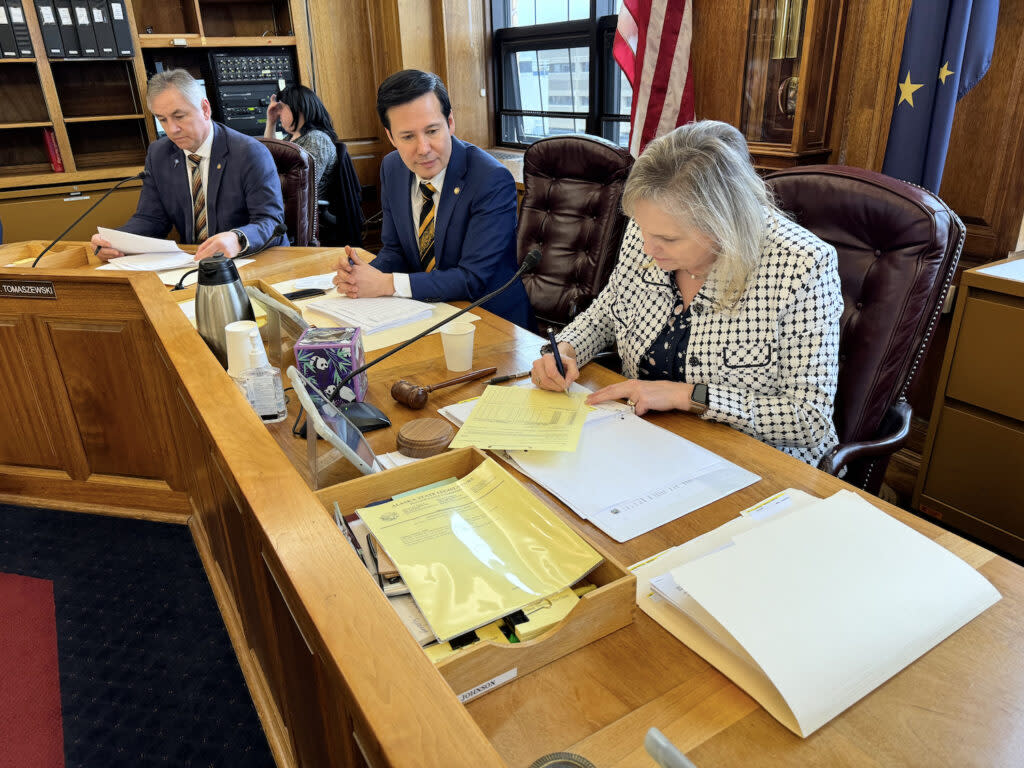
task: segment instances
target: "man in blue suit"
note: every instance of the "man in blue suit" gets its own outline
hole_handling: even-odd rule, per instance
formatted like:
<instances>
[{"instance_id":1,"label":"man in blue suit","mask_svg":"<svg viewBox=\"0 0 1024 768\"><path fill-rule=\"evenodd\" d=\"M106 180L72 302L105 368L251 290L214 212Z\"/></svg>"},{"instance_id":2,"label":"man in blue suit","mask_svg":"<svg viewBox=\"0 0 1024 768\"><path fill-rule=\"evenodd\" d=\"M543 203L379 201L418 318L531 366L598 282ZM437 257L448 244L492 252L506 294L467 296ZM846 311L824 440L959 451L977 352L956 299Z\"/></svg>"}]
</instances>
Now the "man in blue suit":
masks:
<instances>
[{"instance_id":1,"label":"man in blue suit","mask_svg":"<svg viewBox=\"0 0 1024 768\"><path fill-rule=\"evenodd\" d=\"M516 186L510 173L498 161L475 146L455 138L451 105L445 86L435 74L406 69L387 78L378 89L377 109L389 140L397 150L386 157L381 166L382 248L377 256L347 246L335 280L339 292L352 297L403 296L425 301L474 300L502 286L516 272ZM482 307L523 327L529 327L530 309L524 286L518 281Z\"/></svg>"},{"instance_id":2,"label":"man in blue suit","mask_svg":"<svg viewBox=\"0 0 1024 768\"><path fill-rule=\"evenodd\" d=\"M174 227L184 243L198 244L197 260L220 252L229 257L258 251L272 245L288 245L287 237L273 234L284 218L280 181L270 151L257 140L211 120L211 107L200 85L184 70L167 70L150 79L147 92L148 106L168 134L150 145L145 164L146 174L135 214L119 229L129 233L162 238ZM103 259L124 255L98 234L91 239Z\"/></svg>"}]
</instances>

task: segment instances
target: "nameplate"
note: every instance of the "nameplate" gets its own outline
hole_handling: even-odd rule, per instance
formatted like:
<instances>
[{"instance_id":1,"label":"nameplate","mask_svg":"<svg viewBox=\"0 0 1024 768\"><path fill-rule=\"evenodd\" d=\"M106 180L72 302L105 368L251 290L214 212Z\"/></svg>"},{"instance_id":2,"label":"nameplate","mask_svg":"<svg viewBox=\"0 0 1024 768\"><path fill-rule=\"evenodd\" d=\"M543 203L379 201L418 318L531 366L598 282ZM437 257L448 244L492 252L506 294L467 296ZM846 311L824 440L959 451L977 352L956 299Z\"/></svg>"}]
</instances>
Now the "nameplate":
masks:
<instances>
[{"instance_id":1,"label":"nameplate","mask_svg":"<svg viewBox=\"0 0 1024 768\"><path fill-rule=\"evenodd\" d=\"M460 702L465 703L517 677L517 668L513 668L463 693L458 695Z\"/></svg>"},{"instance_id":2,"label":"nameplate","mask_svg":"<svg viewBox=\"0 0 1024 768\"><path fill-rule=\"evenodd\" d=\"M0 297L11 298L57 299L53 281L7 279L0 278Z\"/></svg>"}]
</instances>

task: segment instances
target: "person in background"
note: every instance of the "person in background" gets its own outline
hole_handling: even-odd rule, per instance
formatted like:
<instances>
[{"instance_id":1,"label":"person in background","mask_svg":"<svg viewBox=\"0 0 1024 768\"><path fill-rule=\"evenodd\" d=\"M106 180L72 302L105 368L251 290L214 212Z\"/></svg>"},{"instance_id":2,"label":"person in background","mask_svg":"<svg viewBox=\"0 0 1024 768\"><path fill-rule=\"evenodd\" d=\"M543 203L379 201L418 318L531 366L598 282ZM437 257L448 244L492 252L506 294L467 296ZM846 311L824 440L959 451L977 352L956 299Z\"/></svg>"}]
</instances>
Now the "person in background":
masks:
<instances>
[{"instance_id":1,"label":"person in background","mask_svg":"<svg viewBox=\"0 0 1024 768\"><path fill-rule=\"evenodd\" d=\"M186 70L172 69L155 75L148 81L147 106L167 133L149 146L145 163L146 173L135 214L119 230L162 239L174 228L179 234L181 243L198 244L196 260L221 252L229 258L255 252L274 245L288 246L287 236L274 234L283 223L284 213L280 182L270 151L258 141L212 120L211 107L201 87ZM106 260L124 255L98 234L91 237L98 256Z\"/></svg>"},{"instance_id":2,"label":"person in background","mask_svg":"<svg viewBox=\"0 0 1024 768\"><path fill-rule=\"evenodd\" d=\"M839 322L843 306L835 249L785 217L774 205L768 189L751 164L745 140L736 128L721 122L703 121L685 125L650 143L635 164L624 188L623 207L630 219L612 278L595 301L556 337L566 376L559 375L552 353L546 349L532 367L533 383L548 390L564 390L597 352L615 345L628 380L599 389L587 398L589 404L625 398L639 415L651 410L683 410L730 425L813 465L838 442L832 416L838 375Z\"/></svg>"},{"instance_id":3,"label":"person in background","mask_svg":"<svg viewBox=\"0 0 1024 768\"><path fill-rule=\"evenodd\" d=\"M485 151L454 137L455 124L448 93L437 74L406 69L387 78L378 88L377 111L388 137L396 150L383 159L380 175L382 210L382 247L376 258L362 249L347 247L334 280L339 292L350 297L402 296L425 301L475 300L504 285L516 272L516 188L511 173ZM521 280L482 307L523 327L529 327L530 305Z\"/></svg>"},{"instance_id":4,"label":"person in background","mask_svg":"<svg viewBox=\"0 0 1024 768\"><path fill-rule=\"evenodd\" d=\"M312 90L302 85L287 86L271 97L271 102L267 109L267 121L264 138L275 138L275 132L279 121L289 140L306 150L313 159L318 199L324 199L328 181L336 171L337 159L337 137L331 118L322 102Z\"/></svg>"}]
</instances>

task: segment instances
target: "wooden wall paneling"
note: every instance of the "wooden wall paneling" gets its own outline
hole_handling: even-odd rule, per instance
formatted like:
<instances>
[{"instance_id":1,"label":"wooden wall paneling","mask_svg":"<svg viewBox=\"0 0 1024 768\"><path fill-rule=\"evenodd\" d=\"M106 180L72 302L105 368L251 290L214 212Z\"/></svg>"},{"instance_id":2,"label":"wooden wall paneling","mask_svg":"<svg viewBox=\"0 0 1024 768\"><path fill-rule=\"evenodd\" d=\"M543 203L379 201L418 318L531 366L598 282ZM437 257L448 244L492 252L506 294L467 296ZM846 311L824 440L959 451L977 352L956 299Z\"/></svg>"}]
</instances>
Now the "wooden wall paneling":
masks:
<instances>
[{"instance_id":1,"label":"wooden wall paneling","mask_svg":"<svg viewBox=\"0 0 1024 768\"><path fill-rule=\"evenodd\" d=\"M447 75L445 81L451 98L455 120L455 133L460 138L482 147L494 145L492 111L493 107L492 84L490 19L487 0L444 0L442 11L443 27L434 35L443 37L445 42Z\"/></svg>"},{"instance_id":2,"label":"wooden wall paneling","mask_svg":"<svg viewBox=\"0 0 1024 768\"><path fill-rule=\"evenodd\" d=\"M313 64L315 54L312 37L313 33L312 21L309 14L309 0L296 0L290 3L291 33L295 37L296 45L296 55L299 73L299 81L315 91L328 108L329 113L334 117L326 100L320 92L320 84L317 80ZM333 81L331 91L337 88L337 81ZM336 12L335 16L341 15Z\"/></svg>"},{"instance_id":3,"label":"wooden wall paneling","mask_svg":"<svg viewBox=\"0 0 1024 768\"><path fill-rule=\"evenodd\" d=\"M402 68L410 68L439 73L439 61L436 57L437 52L435 34L438 29L435 18L435 4L433 0L426 2L422 0L398 0L398 8L400 20L400 28Z\"/></svg>"},{"instance_id":4,"label":"wooden wall paneling","mask_svg":"<svg viewBox=\"0 0 1024 768\"><path fill-rule=\"evenodd\" d=\"M310 0L309 5L312 51L312 68L317 92L330 113L339 137L347 142L351 140L380 139L381 135L375 108L376 92L379 74L377 65L372 56L375 34L371 27L371 16L365 3L348 1L341 9L335 0Z\"/></svg>"},{"instance_id":5,"label":"wooden wall paneling","mask_svg":"<svg viewBox=\"0 0 1024 768\"><path fill-rule=\"evenodd\" d=\"M969 227L962 260L967 268L995 259L1001 259L1016 248L1024 211L1024 68L1024 48L1020 44L1024 28L1024 0L1004 0L1000 4L994 55L988 73L957 105L940 193L940 197L958 213Z\"/></svg>"},{"instance_id":6,"label":"wooden wall paneling","mask_svg":"<svg viewBox=\"0 0 1024 768\"><path fill-rule=\"evenodd\" d=\"M446 10L445 6L446 0L431 0L430 4L432 25L429 29L429 36L433 44L433 51L434 71L447 85L451 74L448 62L447 37L445 33L447 26Z\"/></svg>"},{"instance_id":7,"label":"wooden wall paneling","mask_svg":"<svg viewBox=\"0 0 1024 768\"><path fill-rule=\"evenodd\" d=\"M846 7L847 18L841 42L842 53L835 92L836 102L830 131L832 151L829 162L881 171L892 113L895 106L899 65L911 0L848 0Z\"/></svg>"},{"instance_id":8,"label":"wooden wall paneling","mask_svg":"<svg viewBox=\"0 0 1024 768\"><path fill-rule=\"evenodd\" d=\"M61 467L48 415L51 409L44 403L45 395L42 356L36 344L32 327L23 314L3 312L0 316L0 400L4 405L0 412L0 464L57 469Z\"/></svg>"},{"instance_id":9,"label":"wooden wall paneling","mask_svg":"<svg viewBox=\"0 0 1024 768\"><path fill-rule=\"evenodd\" d=\"M743 80L746 54L747 32L749 20L749 1L723 3L718 0L693 0L693 37L691 45L691 65L693 69L695 88L695 111L698 119L715 119L739 126L741 117Z\"/></svg>"}]
</instances>

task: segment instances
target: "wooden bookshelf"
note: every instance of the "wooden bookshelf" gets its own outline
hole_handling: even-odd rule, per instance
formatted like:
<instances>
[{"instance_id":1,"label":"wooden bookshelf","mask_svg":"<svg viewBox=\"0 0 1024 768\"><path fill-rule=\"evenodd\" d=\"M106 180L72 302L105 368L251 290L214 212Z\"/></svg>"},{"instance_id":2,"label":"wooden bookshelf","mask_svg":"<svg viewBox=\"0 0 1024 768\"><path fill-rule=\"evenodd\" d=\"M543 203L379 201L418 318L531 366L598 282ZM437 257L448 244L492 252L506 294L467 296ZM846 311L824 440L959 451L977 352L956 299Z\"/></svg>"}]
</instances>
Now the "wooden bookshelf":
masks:
<instances>
[{"instance_id":1,"label":"wooden bookshelf","mask_svg":"<svg viewBox=\"0 0 1024 768\"><path fill-rule=\"evenodd\" d=\"M183 66L199 78L207 75L209 48L294 47L298 81L308 84L310 55L304 3L297 0L124 0L134 45L132 58L30 58L0 59L0 220L13 221L22 215L15 207L31 198L36 208L52 206L52 214L41 213L37 220L59 222L67 218L65 197L79 194L87 186L100 187L141 171L149 144L157 138L154 122L145 102L146 80L158 61L167 66ZM39 22L32 0L22 0L34 51L45 53ZM52 130L64 172L53 170L44 131ZM124 189L122 208L130 195L138 195L139 184ZM44 238L50 235L42 231L26 235Z\"/></svg>"}]
</instances>

